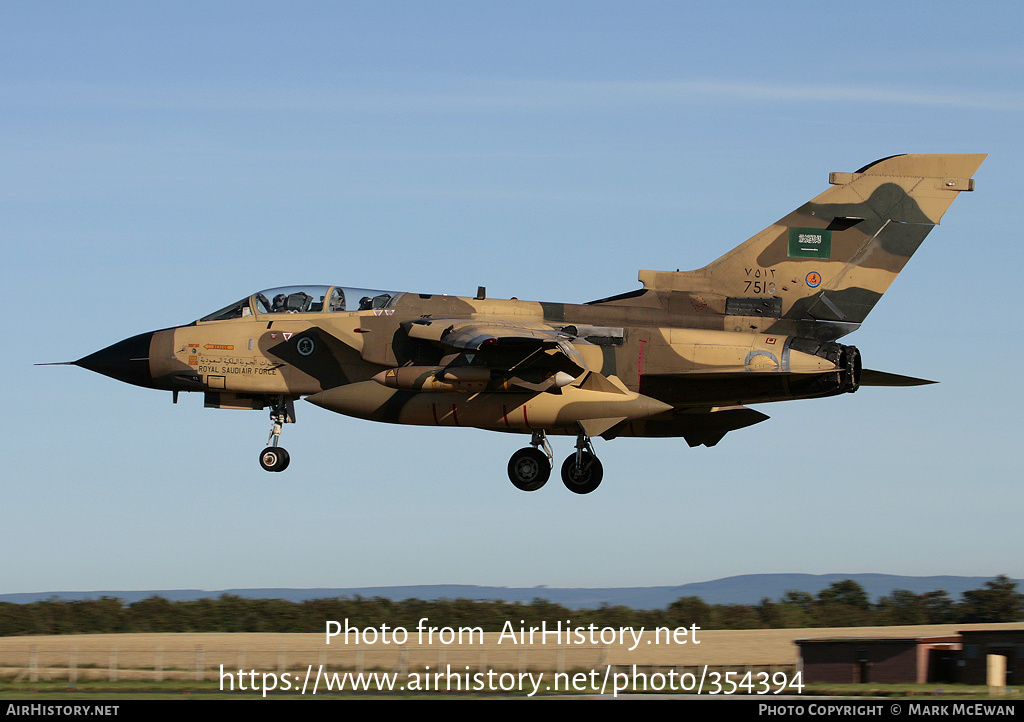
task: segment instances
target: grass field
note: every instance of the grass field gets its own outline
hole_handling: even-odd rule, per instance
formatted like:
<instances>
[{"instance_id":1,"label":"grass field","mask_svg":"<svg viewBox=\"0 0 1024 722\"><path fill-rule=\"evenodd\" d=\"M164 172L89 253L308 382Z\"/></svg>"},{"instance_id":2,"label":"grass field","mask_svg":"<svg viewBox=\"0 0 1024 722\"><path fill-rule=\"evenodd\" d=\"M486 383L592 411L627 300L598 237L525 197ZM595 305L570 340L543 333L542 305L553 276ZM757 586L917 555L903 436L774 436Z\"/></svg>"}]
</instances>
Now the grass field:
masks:
<instances>
[{"instance_id":1,"label":"grass field","mask_svg":"<svg viewBox=\"0 0 1024 722\"><path fill-rule=\"evenodd\" d=\"M556 672L569 680L576 674L581 681L572 691L583 693L600 680L591 670L636 668L647 674L697 672L706 665L722 674L727 671L793 675L797 661L796 639L824 637L918 637L950 635L966 629L1024 629L1024 622L1008 624L764 630L697 630L668 643L668 634L646 631L638 643L627 634L624 643L587 644L518 644L492 633L456 644L347 644L337 636L327 645L323 634L152 634L70 635L0 638L0 696L9 698L44 690L52 695L131 691L147 695L208 695L221 691L221 672L255 671L246 684L277 682L276 696L299 689L299 678L318 668L372 673L394 673L404 687L410 679L450 668L468 677L489 670L497 690L507 680L513 694L529 682L523 675L543 675L550 692ZM955 689L950 685L926 686L903 685L895 694L927 694L942 686L946 695ZM864 686L854 686L844 694L864 693ZM985 692L974 688L957 689L964 694ZM283 679L295 680L285 690ZM410 642L415 640L415 630L410 630Z\"/></svg>"}]
</instances>

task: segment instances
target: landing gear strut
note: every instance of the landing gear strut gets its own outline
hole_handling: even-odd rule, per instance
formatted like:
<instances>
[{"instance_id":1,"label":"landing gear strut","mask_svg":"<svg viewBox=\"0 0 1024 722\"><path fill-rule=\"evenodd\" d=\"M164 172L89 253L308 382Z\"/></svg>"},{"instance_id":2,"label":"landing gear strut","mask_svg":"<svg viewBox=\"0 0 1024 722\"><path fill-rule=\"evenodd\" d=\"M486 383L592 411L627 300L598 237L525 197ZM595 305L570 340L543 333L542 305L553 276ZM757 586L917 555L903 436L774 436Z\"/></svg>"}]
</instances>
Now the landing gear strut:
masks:
<instances>
[{"instance_id":1,"label":"landing gear strut","mask_svg":"<svg viewBox=\"0 0 1024 722\"><path fill-rule=\"evenodd\" d=\"M268 440L268 446L261 452L259 462L265 471L280 472L286 469L290 462L290 456L286 450L278 445L284 423L294 423L295 418L293 400L280 397L273 397L271 405L270 418L273 424Z\"/></svg>"},{"instance_id":2,"label":"landing gear strut","mask_svg":"<svg viewBox=\"0 0 1024 722\"><path fill-rule=\"evenodd\" d=\"M561 474L564 485L571 491L578 494L586 494L595 490L600 484L603 478L603 466L594 453L592 447L590 439L582 430L578 433L575 453L566 458L561 468Z\"/></svg>"},{"instance_id":3,"label":"landing gear strut","mask_svg":"<svg viewBox=\"0 0 1024 722\"><path fill-rule=\"evenodd\" d=\"M513 485L523 491L534 491L540 488L547 482L550 475L552 454L545 432L541 430L532 432L531 447L524 447L513 454L508 464L508 476Z\"/></svg>"}]
</instances>

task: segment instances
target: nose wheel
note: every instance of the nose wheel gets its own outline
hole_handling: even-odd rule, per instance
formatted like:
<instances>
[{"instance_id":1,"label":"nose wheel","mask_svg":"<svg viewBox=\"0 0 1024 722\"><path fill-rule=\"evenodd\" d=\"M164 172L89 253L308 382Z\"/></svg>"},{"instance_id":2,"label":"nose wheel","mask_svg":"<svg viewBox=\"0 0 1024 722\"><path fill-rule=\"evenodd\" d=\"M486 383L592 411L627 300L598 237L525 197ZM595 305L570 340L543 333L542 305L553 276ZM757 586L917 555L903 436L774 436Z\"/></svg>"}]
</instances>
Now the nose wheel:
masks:
<instances>
[{"instance_id":1,"label":"nose wheel","mask_svg":"<svg viewBox=\"0 0 1024 722\"><path fill-rule=\"evenodd\" d=\"M290 462L290 455L286 450L278 445L283 425L287 423L294 423L294 405L293 400L276 397L271 404L270 418L273 425L267 442L268 446L260 453L259 461L262 468L267 471L274 472L280 472L286 469Z\"/></svg>"},{"instance_id":2,"label":"nose wheel","mask_svg":"<svg viewBox=\"0 0 1024 722\"><path fill-rule=\"evenodd\" d=\"M259 461L261 466L265 471L278 472L282 471L289 465L290 459L290 455L284 448L278 447L268 447L261 452Z\"/></svg>"}]
</instances>

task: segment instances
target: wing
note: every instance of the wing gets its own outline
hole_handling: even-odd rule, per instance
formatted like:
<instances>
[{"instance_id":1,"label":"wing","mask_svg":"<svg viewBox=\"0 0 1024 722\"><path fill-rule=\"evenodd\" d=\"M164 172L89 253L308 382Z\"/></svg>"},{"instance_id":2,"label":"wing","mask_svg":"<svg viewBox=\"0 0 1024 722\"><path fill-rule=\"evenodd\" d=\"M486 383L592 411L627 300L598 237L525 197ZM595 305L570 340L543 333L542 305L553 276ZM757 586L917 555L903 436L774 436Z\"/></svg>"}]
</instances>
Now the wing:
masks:
<instances>
[{"instance_id":1,"label":"wing","mask_svg":"<svg viewBox=\"0 0 1024 722\"><path fill-rule=\"evenodd\" d=\"M658 418L623 422L602 435L607 439L632 436L641 437L683 437L691 448L700 445L710 447L716 445L728 432L756 424L769 419L767 415L753 409L740 405L735 406L677 409L672 415Z\"/></svg>"},{"instance_id":2,"label":"wing","mask_svg":"<svg viewBox=\"0 0 1024 722\"><path fill-rule=\"evenodd\" d=\"M311 402L342 414L396 423L467 426L503 431L532 431L543 429L550 433L583 433L594 437L623 422L655 416L672 410L672 406L629 390L616 376L605 376L589 367L575 344L609 345L622 342L623 329L570 325L559 327L527 321L480 321L461 319L419 319L401 324L409 339L438 345L443 355L431 365L403 365L383 370L368 381L340 386L306 398Z\"/></svg>"},{"instance_id":3,"label":"wing","mask_svg":"<svg viewBox=\"0 0 1024 722\"><path fill-rule=\"evenodd\" d=\"M572 342L579 337L579 329L573 326L557 327L531 322L483 322L468 320L434 319L421 319L402 324L409 337L435 343L446 349L445 365L452 369L463 367L486 368L500 375L517 378L529 385L540 383L561 373L575 379L588 369L587 364Z\"/></svg>"}]
</instances>

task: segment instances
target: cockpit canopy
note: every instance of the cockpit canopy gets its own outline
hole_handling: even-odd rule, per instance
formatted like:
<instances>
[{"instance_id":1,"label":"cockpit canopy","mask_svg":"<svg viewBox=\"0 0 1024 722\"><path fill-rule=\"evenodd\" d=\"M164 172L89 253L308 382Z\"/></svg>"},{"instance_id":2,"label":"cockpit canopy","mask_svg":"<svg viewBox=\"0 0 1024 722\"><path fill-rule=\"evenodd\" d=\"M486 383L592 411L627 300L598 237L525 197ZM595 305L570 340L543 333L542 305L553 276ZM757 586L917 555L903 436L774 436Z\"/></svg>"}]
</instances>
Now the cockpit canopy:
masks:
<instances>
[{"instance_id":1,"label":"cockpit canopy","mask_svg":"<svg viewBox=\"0 0 1024 722\"><path fill-rule=\"evenodd\" d=\"M386 291L335 286L310 285L281 287L261 291L204 317L199 321L217 321L245 317L254 315L366 311L387 308L402 294Z\"/></svg>"}]
</instances>

